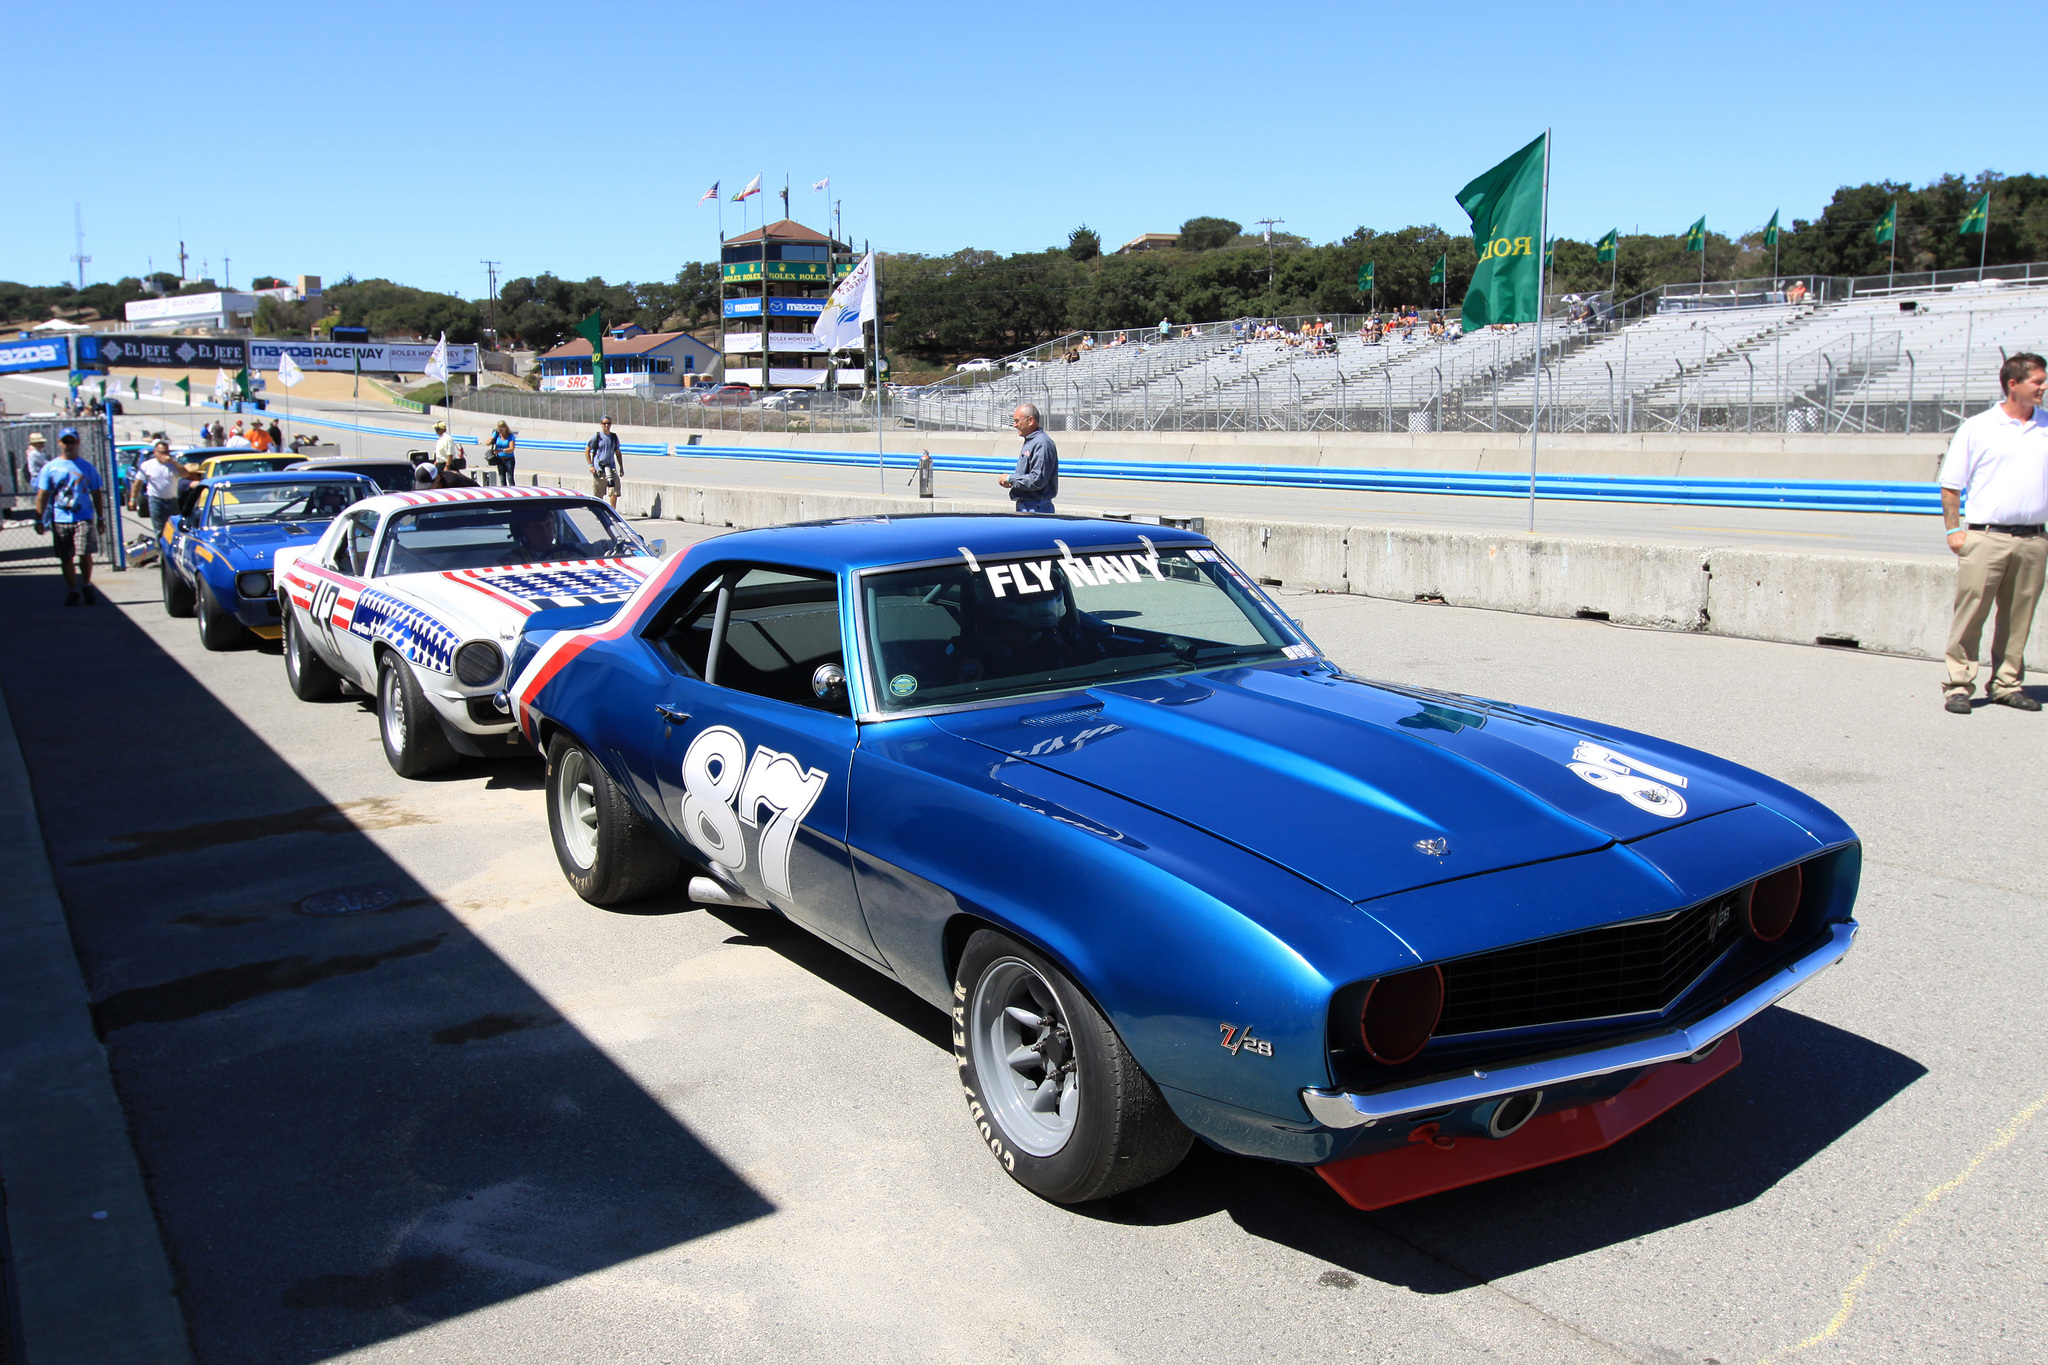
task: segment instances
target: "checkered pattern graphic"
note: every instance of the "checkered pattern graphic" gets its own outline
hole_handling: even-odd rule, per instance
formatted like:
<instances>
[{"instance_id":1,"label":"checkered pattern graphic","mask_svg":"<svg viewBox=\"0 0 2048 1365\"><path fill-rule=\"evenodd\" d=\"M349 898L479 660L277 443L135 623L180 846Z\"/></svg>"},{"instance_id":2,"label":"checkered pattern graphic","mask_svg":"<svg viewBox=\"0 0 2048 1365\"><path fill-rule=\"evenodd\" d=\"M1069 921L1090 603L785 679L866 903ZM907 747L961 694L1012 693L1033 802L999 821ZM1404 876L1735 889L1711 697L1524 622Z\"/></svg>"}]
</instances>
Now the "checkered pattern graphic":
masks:
<instances>
[{"instance_id":1,"label":"checkered pattern graphic","mask_svg":"<svg viewBox=\"0 0 2048 1365\"><path fill-rule=\"evenodd\" d=\"M622 601L641 585L644 575L615 560L489 570L467 571L460 575L494 590L528 602L537 609L577 605L592 605Z\"/></svg>"},{"instance_id":2,"label":"checkered pattern graphic","mask_svg":"<svg viewBox=\"0 0 2048 1365\"><path fill-rule=\"evenodd\" d=\"M597 500L560 486L509 486L427 490L392 495L401 506L418 506L465 502L521 500L536 498Z\"/></svg>"},{"instance_id":3,"label":"checkered pattern graphic","mask_svg":"<svg viewBox=\"0 0 2048 1365\"><path fill-rule=\"evenodd\" d=\"M351 633L390 644L410 662L443 674L451 672L453 651L460 638L455 632L416 606L381 592L367 589L359 594L347 625ZM343 624L337 613L336 624Z\"/></svg>"}]
</instances>

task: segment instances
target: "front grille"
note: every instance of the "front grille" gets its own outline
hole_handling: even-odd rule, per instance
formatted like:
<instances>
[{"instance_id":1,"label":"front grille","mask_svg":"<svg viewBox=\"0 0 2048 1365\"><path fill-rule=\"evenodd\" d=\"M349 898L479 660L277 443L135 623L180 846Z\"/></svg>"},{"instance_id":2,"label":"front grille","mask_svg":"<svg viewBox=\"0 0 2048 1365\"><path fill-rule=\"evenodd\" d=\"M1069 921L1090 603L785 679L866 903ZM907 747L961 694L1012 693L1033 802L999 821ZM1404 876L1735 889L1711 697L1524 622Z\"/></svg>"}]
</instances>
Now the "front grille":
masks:
<instances>
[{"instance_id":1,"label":"front grille","mask_svg":"<svg viewBox=\"0 0 2048 1365\"><path fill-rule=\"evenodd\" d=\"M1666 916L1570 934L1443 964L1445 1003L1435 1036L1465 1034L1662 1010L1690 986L1740 933L1739 893L1730 893Z\"/></svg>"}]
</instances>

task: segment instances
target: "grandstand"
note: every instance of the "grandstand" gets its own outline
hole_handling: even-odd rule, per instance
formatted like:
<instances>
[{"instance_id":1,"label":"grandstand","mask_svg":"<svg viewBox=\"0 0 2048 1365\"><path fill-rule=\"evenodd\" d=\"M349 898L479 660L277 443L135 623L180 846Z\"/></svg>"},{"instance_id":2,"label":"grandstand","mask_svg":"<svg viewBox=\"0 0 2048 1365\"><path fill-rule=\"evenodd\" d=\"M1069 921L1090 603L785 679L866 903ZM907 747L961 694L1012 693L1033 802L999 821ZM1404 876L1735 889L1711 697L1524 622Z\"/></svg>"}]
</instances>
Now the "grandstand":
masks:
<instances>
[{"instance_id":1,"label":"grandstand","mask_svg":"<svg viewBox=\"0 0 2048 1365\"><path fill-rule=\"evenodd\" d=\"M1704 430L1809 433L1945 431L1999 397L1995 373L2002 354L2048 348L2048 267L2024 266L1995 271L2010 278L1880 277L1826 281L1798 303L1767 281L1733 281L1661 291L1596 311L1592 321L1549 320L1543 330L1543 418L1545 431L1618 433ZM1526 326L1432 340L1422 328L1368 345L1352 316L1331 318L1322 347L1303 337L1312 319L1242 319L1177 329L1171 337L1118 342L1119 333L1075 334L1009 358L1004 372L981 383L966 375L904 399L898 410L921 427L1003 431L1017 402L1036 402L1055 430L1178 430L1527 431L1536 400L1536 328ZM1290 341L1254 339L1263 330L1288 333Z\"/></svg>"}]
</instances>

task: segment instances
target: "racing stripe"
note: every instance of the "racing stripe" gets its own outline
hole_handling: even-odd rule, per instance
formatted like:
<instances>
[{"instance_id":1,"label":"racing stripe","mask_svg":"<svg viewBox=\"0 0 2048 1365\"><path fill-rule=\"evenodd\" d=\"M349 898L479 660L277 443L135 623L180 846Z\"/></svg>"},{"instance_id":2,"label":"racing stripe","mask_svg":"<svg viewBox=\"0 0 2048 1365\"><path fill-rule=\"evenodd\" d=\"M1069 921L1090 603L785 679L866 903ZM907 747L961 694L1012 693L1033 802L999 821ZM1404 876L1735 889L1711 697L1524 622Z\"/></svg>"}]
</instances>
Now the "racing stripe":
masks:
<instances>
[{"instance_id":1,"label":"racing stripe","mask_svg":"<svg viewBox=\"0 0 2048 1365\"><path fill-rule=\"evenodd\" d=\"M563 667L592 644L622 637L634 623L637 615L649 599L665 590L682 566L686 556L678 555L641 583L603 630L563 631L544 644L509 690L522 733L537 746L535 719L539 714L534 704L539 695Z\"/></svg>"}]
</instances>

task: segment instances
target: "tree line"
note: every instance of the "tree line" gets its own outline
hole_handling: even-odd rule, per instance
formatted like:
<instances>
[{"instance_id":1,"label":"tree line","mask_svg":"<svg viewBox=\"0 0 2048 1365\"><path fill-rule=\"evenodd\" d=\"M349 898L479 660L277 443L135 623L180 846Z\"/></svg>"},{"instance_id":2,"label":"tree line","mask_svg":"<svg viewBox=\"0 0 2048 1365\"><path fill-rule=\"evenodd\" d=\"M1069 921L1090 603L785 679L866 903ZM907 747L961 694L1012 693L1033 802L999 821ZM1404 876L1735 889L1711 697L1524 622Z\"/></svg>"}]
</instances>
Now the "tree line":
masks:
<instances>
[{"instance_id":1,"label":"tree line","mask_svg":"<svg viewBox=\"0 0 2048 1365\"><path fill-rule=\"evenodd\" d=\"M969 248L945 256L883 253L882 280L892 353L922 364L1014 352L1077 330L1115 330L1238 317L1329 314L1398 307L1458 307L1476 264L1470 235L1426 224L1386 232L1364 227L1322 246L1279 232L1268 242L1227 217L1199 216L1185 222L1173 249L1104 255L1099 234L1083 224L1061 246L1006 255ZM366 326L376 335L412 335L475 343L493 326L504 344L545 350L571 336L574 323L600 309L608 324L635 323L652 331L703 329L718 322L719 266L692 261L668 281L610 284L597 276L579 282L547 274L509 279L495 300L473 301L380 279L346 278L327 287L316 318L306 306L264 300L255 319L259 332L301 334L338 325ZM2048 260L2048 177L1987 173L1944 176L1921 187L1882 181L1840 188L1817 217L1783 224L1776 258L1777 275L1881 275L1891 255L1873 232L1891 204L1897 202L1897 267L1902 273L1976 266L1980 243L1989 265ZM1700 276L1701 254L1686 252L1680 233L1622 233L1615 263L1599 262L1594 242L1559 238L1554 244L1553 288L1562 293L1613 289L1623 299ZM0 318L40 320L92 308L103 318L119 318L123 303L153 295L139 277L106 284L38 287L0 281ZM1774 273L1761 224L1731 232L1710 223L1704 253L1707 279L1752 278ZM1959 235L1964 215L1987 189L1994 195L1988 236ZM202 293L219 287L158 272L149 281L161 292ZM1375 265L1376 298L1357 291L1359 268L1369 260ZM1448 261L1444 285L1429 283L1438 258Z\"/></svg>"}]
</instances>

